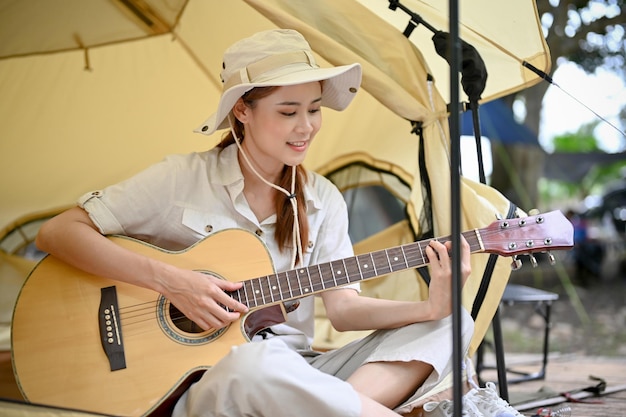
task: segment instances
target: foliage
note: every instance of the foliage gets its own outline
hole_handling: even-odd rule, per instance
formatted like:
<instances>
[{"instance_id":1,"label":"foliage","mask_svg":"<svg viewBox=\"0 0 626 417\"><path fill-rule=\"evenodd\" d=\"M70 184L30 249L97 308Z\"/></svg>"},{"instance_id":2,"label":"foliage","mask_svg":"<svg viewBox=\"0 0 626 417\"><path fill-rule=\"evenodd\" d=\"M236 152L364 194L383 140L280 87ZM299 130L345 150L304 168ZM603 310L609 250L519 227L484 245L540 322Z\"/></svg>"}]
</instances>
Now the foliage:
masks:
<instances>
[{"instance_id":1,"label":"foliage","mask_svg":"<svg viewBox=\"0 0 626 417\"><path fill-rule=\"evenodd\" d=\"M596 68L601 67L619 72L625 75L624 70L626 62L626 34L624 16L626 12L626 3L622 0L538 0L537 5L548 43L554 59L561 57L578 64L589 73L593 73Z\"/></svg>"},{"instance_id":2,"label":"foliage","mask_svg":"<svg viewBox=\"0 0 626 417\"><path fill-rule=\"evenodd\" d=\"M590 135L582 135L569 133L567 134L561 135L554 138L553 142L555 149L561 152L576 152L581 153L599 151L597 142L594 136Z\"/></svg>"},{"instance_id":3,"label":"foliage","mask_svg":"<svg viewBox=\"0 0 626 417\"><path fill-rule=\"evenodd\" d=\"M590 74L600 67L615 73L626 79L626 0L537 0L537 9L552 59L551 76L560 64L567 61L574 62ZM544 190L539 188L543 181L540 174L543 166L542 150L503 145L499 153L494 152L494 157L500 154L507 154L510 165L500 164L494 160L494 168L491 179L492 185L514 201L522 188L530 201L526 206L537 207L543 199ZM541 103L550 83L542 82L517 94L508 101L523 103L525 108L525 125L535 132L539 132L540 126ZM581 146L588 146L585 151L595 149L591 138L577 136L576 143ZM572 145L572 139L558 138L558 142L566 142L562 146ZM626 120L626 108L620 112L621 121ZM512 177L509 172L517 173L517 178Z\"/></svg>"}]
</instances>

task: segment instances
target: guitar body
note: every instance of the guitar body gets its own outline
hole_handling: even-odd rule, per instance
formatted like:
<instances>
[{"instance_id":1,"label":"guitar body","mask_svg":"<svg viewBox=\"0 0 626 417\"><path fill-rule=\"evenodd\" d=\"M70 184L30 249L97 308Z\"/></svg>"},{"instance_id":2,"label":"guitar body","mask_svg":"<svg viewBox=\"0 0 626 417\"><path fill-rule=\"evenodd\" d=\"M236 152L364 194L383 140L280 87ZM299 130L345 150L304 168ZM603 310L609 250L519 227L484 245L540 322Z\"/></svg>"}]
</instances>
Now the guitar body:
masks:
<instances>
[{"instance_id":1,"label":"guitar body","mask_svg":"<svg viewBox=\"0 0 626 417\"><path fill-rule=\"evenodd\" d=\"M34 269L21 290L14 312L12 330L12 359L17 381L23 396L31 402L109 414L133 416L146 414L155 409L185 380L219 361L232 347L249 341L250 335L244 329L245 317L226 328L209 332L182 330L176 327L176 318L171 316L169 302L154 291L84 273L48 255ZM129 238L111 237L118 245L183 268L203 271L231 281L241 281L260 275L274 273L267 249L255 235L239 230L229 230L215 234L183 252L168 252ZM116 287L126 368L112 371L103 347L98 324L98 311L101 300L101 288ZM255 327L264 327L261 319L255 318ZM268 324L281 321L277 318L271 318ZM264 309L247 315L262 314Z\"/></svg>"}]
</instances>

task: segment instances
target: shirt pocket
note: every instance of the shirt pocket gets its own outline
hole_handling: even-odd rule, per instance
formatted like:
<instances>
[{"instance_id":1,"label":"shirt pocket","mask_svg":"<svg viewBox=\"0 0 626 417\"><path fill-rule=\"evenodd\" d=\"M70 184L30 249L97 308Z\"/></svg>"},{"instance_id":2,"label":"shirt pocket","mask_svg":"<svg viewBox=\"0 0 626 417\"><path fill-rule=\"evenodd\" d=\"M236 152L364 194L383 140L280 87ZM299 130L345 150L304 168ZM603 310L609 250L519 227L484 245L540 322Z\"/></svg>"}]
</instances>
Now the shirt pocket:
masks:
<instances>
[{"instance_id":1,"label":"shirt pocket","mask_svg":"<svg viewBox=\"0 0 626 417\"><path fill-rule=\"evenodd\" d=\"M182 225L203 236L208 236L218 231L233 228L237 228L238 226L234 220L227 216L214 213L211 213L191 208L183 208L182 221Z\"/></svg>"}]
</instances>

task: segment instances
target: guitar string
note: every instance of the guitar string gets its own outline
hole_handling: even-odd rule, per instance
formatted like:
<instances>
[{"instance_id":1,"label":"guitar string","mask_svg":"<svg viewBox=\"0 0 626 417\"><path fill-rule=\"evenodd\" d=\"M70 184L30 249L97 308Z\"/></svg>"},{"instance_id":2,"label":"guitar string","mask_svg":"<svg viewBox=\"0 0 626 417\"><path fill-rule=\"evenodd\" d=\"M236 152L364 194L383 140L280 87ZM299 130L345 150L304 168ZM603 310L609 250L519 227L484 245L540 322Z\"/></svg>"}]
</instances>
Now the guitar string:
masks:
<instances>
[{"instance_id":1,"label":"guitar string","mask_svg":"<svg viewBox=\"0 0 626 417\"><path fill-rule=\"evenodd\" d=\"M448 241L450 237L445 237L423 241L414 242L366 254L372 261L374 268L382 268L388 272L380 274L376 273L377 277L398 270L390 262L388 256L390 252L397 251L403 255L404 261L410 267L422 267L429 264L427 257L423 255L422 247L426 246L433 240L444 242ZM255 295L249 303L249 307L265 306L276 302L265 299L274 296L281 301L285 301L307 295L300 283L296 269L285 273L273 275L282 290L270 292L266 297ZM159 299L152 301L120 308L120 316L126 325L139 324L153 319L155 306L159 303ZM338 285L345 285L353 282L350 277L355 275L361 276L360 261L359 257L364 255L355 255L355 256L334 262L348 261L357 264L345 268L347 281ZM315 280L317 284L310 289L316 293L324 288L337 286L337 279L331 271L332 278ZM479 237L475 236L471 230L463 233L472 248L482 249L479 243ZM481 229L479 235L484 242L490 237L502 234L502 230ZM190 321L180 312L175 315L171 314L170 318L174 324L184 320ZM509 244L527 244L527 240L508 240ZM287 280L284 286L289 288L282 289L279 275L284 275ZM250 281L269 280L272 275L254 278ZM293 295L293 288L300 288L300 294ZM329 262L324 265L330 268L333 262ZM310 271L311 267L305 267L297 270L305 269ZM382 258L387 257L386 262L376 258ZM250 282L244 280L244 285ZM526 227L533 227L532 223ZM407 269L405 266L399 269Z\"/></svg>"}]
</instances>

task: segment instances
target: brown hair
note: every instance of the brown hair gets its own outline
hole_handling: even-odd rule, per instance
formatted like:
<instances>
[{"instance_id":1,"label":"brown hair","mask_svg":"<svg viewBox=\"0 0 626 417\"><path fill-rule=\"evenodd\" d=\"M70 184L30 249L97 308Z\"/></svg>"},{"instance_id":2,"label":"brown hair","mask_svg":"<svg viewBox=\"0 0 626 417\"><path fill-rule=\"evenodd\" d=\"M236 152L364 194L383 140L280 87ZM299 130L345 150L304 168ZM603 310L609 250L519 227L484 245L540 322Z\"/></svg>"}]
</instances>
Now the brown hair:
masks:
<instances>
[{"instance_id":1,"label":"brown hair","mask_svg":"<svg viewBox=\"0 0 626 417\"><path fill-rule=\"evenodd\" d=\"M294 226L294 215L290 197L280 192L275 194L275 209L277 217L277 222L275 234L275 239L281 251L290 246L293 241ZM296 170L295 190L294 192L297 203L300 235L300 243L304 252L308 241L309 228L306 213L306 202L304 196L304 187L307 181L307 173L305 169L302 165L297 165ZM245 93L242 97L244 104L250 108L255 108L256 101L269 95L280 87L257 87ZM285 165L283 169L282 174L277 185L284 189L289 191L291 189L292 173L290 167ZM222 149L236 142L230 129L225 135L217 146ZM240 141L244 141L244 129L243 124L233 116L234 125L233 129ZM296 264L299 260L300 259L296 259Z\"/></svg>"}]
</instances>

